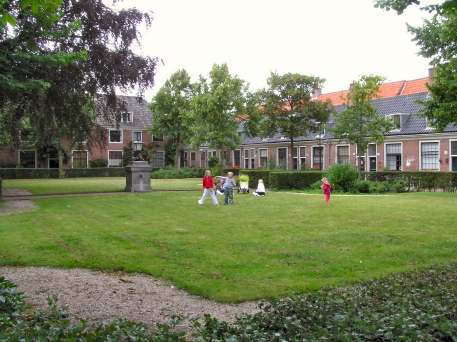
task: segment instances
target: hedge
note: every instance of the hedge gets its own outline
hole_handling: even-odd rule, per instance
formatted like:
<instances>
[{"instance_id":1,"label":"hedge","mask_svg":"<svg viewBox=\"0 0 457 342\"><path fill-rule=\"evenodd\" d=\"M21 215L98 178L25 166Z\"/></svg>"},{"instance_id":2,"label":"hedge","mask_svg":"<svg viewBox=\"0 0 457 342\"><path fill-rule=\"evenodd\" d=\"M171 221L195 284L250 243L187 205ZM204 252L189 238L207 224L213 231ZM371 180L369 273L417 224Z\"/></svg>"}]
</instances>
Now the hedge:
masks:
<instances>
[{"instance_id":1,"label":"hedge","mask_svg":"<svg viewBox=\"0 0 457 342\"><path fill-rule=\"evenodd\" d=\"M414 172L405 172L385 171L387 172L365 173L364 175L366 179L373 181L394 181L401 180L406 183L409 191L435 191L439 190L453 192L457 191L457 172L426 172L422 171Z\"/></svg>"},{"instance_id":2,"label":"hedge","mask_svg":"<svg viewBox=\"0 0 457 342\"><path fill-rule=\"evenodd\" d=\"M37 168L0 168L0 178L7 179L30 179L53 178L59 178L59 169ZM83 169L66 169L64 170L66 178L87 177L121 177L125 176L125 168L85 168Z\"/></svg>"},{"instance_id":3,"label":"hedge","mask_svg":"<svg viewBox=\"0 0 457 342\"><path fill-rule=\"evenodd\" d=\"M258 183L258 180L261 179L264 181L265 187L269 188L270 186L270 173L273 171L262 169L250 170L242 169L244 170L240 170L239 174L249 175L249 187L252 188L256 188Z\"/></svg>"},{"instance_id":4,"label":"hedge","mask_svg":"<svg viewBox=\"0 0 457 342\"><path fill-rule=\"evenodd\" d=\"M324 172L314 171L297 171L299 172L289 171L279 172L275 171L270 173L269 183L271 188L278 189L300 189L309 188L312 184L321 179L325 174Z\"/></svg>"}]
</instances>

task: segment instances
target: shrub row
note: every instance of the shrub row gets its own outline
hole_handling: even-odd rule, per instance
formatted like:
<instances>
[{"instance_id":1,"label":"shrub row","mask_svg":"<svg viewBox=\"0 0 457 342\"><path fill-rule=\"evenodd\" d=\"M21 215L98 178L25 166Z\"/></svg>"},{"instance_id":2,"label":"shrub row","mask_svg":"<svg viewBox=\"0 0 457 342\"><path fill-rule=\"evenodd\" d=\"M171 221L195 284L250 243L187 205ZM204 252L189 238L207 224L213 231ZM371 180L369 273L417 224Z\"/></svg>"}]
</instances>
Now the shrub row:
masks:
<instances>
[{"instance_id":1,"label":"shrub row","mask_svg":"<svg viewBox=\"0 0 457 342\"><path fill-rule=\"evenodd\" d=\"M321 180L325 173L317 171L298 171L296 172L271 172L269 180L270 187L276 189L303 189L308 188L314 183Z\"/></svg>"},{"instance_id":2,"label":"shrub row","mask_svg":"<svg viewBox=\"0 0 457 342\"><path fill-rule=\"evenodd\" d=\"M393 182L394 181L401 181L405 182L408 189L408 191L425 191L423 190L434 191L440 190L453 192L457 191L457 172L452 172L393 172L389 172L364 173L364 177L368 180L380 182L387 181Z\"/></svg>"},{"instance_id":3,"label":"shrub row","mask_svg":"<svg viewBox=\"0 0 457 342\"><path fill-rule=\"evenodd\" d=\"M250 170L244 169L239 171L239 174L249 175L249 187L252 188L256 188L258 183L258 179L263 179L265 186L265 187L269 188L270 186L270 176L271 170L264 170L260 169Z\"/></svg>"},{"instance_id":4,"label":"shrub row","mask_svg":"<svg viewBox=\"0 0 457 342\"><path fill-rule=\"evenodd\" d=\"M457 337L457 265L454 264L425 271L395 274L383 279L365 282L353 287L324 289L316 293L281 299L263 305L262 310L255 314L241 316L233 323L222 322L207 316L204 323L199 326L198 335L203 341L455 341Z\"/></svg>"},{"instance_id":5,"label":"shrub row","mask_svg":"<svg viewBox=\"0 0 457 342\"><path fill-rule=\"evenodd\" d=\"M178 171L174 168L163 168L165 169L160 169L152 172L151 178L156 179L172 179L193 178L199 178L203 177L205 169L199 168L182 168Z\"/></svg>"},{"instance_id":6,"label":"shrub row","mask_svg":"<svg viewBox=\"0 0 457 342\"><path fill-rule=\"evenodd\" d=\"M0 178L7 179L30 179L53 178L59 178L59 173L58 169L38 168L0 168ZM116 168L116 167L108 168L102 168L64 169L66 179L67 178L84 177L121 177L125 176L125 168Z\"/></svg>"}]
</instances>

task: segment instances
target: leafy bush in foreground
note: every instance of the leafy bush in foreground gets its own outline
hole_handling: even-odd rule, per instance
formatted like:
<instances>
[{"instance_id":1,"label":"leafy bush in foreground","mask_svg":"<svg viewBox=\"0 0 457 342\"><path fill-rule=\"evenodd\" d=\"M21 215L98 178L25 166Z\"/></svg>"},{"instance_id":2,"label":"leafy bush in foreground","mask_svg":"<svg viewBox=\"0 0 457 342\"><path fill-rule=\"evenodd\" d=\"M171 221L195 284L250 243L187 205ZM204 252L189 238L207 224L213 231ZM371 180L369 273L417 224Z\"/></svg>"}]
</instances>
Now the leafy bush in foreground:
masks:
<instances>
[{"instance_id":1,"label":"leafy bush in foreground","mask_svg":"<svg viewBox=\"0 0 457 342\"><path fill-rule=\"evenodd\" d=\"M358 286L339 289L325 289L316 293L277 300L264 305L258 314L241 316L233 325L219 321L207 315L201 325L197 324L199 340L208 341L316 341L320 340L331 341L457 341L457 264L421 272L413 272L393 275L383 279L362 283Z\"/></svg>"},{"instance_id":2,"label":"leafy bush in foreground","mask_svg":"<svg viewBox=\"0 0 457 342\"><path fill-rule=\"evenodd\" d=\"M334 165L329 168L328 173L328 178L334 190L340 190L346 192L348 192L352 190L359 176L357 170L351 165Z\"/></svg>"}]
</instances>

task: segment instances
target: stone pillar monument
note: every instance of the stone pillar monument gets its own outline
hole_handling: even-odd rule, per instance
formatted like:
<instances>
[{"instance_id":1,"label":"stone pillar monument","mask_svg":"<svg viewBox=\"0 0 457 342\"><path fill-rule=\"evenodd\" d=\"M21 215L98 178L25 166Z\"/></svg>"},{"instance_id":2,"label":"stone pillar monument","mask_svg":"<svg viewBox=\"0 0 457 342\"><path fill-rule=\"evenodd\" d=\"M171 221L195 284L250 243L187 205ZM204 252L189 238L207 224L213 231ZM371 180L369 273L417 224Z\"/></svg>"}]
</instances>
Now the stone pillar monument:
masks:
<instances>
[{"instance_id":1,"label":"stone pillar monument","mask_svg":"<svg viewBox=\"0 0 457 342\"><path fill-rule=\"evenodd\" d=\"M151 175L152 167L145 161L135 161L126 167L126 185L125 192L147 192L151 191L150 179Z\"/></svg>"}]
</instances>

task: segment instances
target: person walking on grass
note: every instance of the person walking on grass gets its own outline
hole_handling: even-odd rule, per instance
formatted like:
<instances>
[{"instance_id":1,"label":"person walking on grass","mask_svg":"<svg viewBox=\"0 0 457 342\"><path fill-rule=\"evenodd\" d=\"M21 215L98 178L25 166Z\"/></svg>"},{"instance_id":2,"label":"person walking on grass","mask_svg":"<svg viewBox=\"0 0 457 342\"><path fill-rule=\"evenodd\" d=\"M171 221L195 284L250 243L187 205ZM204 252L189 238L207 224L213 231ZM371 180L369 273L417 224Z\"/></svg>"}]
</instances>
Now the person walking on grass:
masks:
<instances>
[{"instance_id":1,"label":"person walking on grass","mask_svg":"<svg viewBox=\"0 0 457 342\"><path fill-rule=\"evenodd\" d=\"M215 188L214 180L211 174L211 170L206 170L203 179L203 192L202 196L198 202L199 205L203 205L207 197L210 196L212 201L213 205L218 205L218 200L216 195Z\"/></svg>"},{"instance_id":2,"label":"person walking on grass","mask_svg":"<svg viewBox=\"0 0 457 342\"><path fill-rule=\"evenodd\" d=\"M233 193L233 188L236 187L236 181L235 181L233 172L228 172L225 181L223 185L224 195L224 205L234 204Z\"/></svg>"},{"instance_id":3,"label":"person walking on grass","mask_svg":"<svg viewBox=\"0 0 457 342\"><path fill-rule=\"evenodd\" d=\"M327 177L323 177L322 180L321 188L322 188L324 194L324 198L327 205L328 207L330 204L330 197L332 188L330 182L329 182Z\"/></svg>"}]
</instances>

